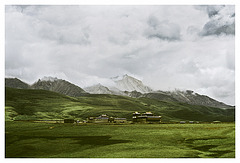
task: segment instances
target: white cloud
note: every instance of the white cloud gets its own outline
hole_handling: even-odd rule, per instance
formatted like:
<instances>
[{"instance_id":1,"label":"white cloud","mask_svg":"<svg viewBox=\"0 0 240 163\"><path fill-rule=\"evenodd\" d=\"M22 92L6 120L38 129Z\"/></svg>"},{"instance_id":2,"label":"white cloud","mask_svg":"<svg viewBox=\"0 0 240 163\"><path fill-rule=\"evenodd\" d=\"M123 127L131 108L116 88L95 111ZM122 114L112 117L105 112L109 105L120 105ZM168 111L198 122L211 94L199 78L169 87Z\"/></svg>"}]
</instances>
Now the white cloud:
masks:
<instances>
[{"instance_id":1,"label":"white cloud","mask_svg":"<svg viewBox=\"0 0 240 163\"><path fill-rule=\"evenodd\" d=\"M217 6L212 6L198 7L202 10L196 9L196 6L6 6L6 76L15 76L31 83L44 76L52 76L65 79L82 87L88 86L99 83L107 85L111 85L110 77L126 74L136 76L141 79L148 85L156 89L168 90L177 88L184 89L191 89L210 96L227 103L234 104L234 75L235 71L234 58L234 34L228 35L219 35L211 34L203 37L197 33L210 30L204 26L208 23L212 22L215 26L213 31L223 26L221 25L217 26L217 15L220 19L220 22L231 25L235 20L228 15L233 15L234 8Z\"/></svg>"},{"instance_id":2,"label":"white cloud","mask_svg":"<svg viewBox=\"0 0 240 163\"><path fill-rule=\"evenodd\" d=\"M174 41L176 40L180 40L180 28L177 24L171 23L168 21L167 20L160 22L159 21L156 17L152 16L150 18L149 16L148 23L149 26L148 29L146 30L146 34L147 38L156 38L164 40Z\"/></svg>"}]
</instances>

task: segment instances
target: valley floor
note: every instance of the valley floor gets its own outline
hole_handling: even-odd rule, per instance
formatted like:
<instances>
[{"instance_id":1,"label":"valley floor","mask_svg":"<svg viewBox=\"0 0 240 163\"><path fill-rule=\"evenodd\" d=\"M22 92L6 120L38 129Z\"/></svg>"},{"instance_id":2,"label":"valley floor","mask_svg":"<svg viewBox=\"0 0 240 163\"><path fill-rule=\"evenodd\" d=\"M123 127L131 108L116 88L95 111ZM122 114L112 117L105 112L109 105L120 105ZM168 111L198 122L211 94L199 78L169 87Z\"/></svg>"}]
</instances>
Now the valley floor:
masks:
<instances>
[{"instance_id":1,"label":"valley floor","mask_svg":"<svg viewBox=\"0 0 240 163\"><path fill-rule=\"evenodd\" d=\"M217 124L139 124L117 125L112 125L88 124L84 125L64 124L30 123L32 122L13 122L7 121L5 127L5 148L6 158L235 158L235 123Z\"/></svg>"}]
</instances>

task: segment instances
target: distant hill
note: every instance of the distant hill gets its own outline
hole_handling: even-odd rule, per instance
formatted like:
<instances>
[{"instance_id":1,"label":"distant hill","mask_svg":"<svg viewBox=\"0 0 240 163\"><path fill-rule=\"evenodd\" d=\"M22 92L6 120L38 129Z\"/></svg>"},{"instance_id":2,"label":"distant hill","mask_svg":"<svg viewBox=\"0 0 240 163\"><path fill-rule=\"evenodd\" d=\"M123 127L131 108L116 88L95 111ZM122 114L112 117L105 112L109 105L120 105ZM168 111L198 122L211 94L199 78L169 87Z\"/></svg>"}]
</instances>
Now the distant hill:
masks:
<instances>
[{"instance_id":1,"label":"distant hill","mask_svg":"<svg viewBox=\"0 0 240 163\"><path fill-rule=\"evenodd\" d=\"M22 89L29 89L30 87L31 86L17 78L5 78L5 86L8 87Z\"/></svg>"},{"instance_id":2,"label":"distant hill","mask_svg":"<svg viewBox=\"0 0 240 163\"><path fill-rule=\"evenodd\" d=\"M211 107L175 102L159 101L159 100L142 97L138 98L133 98L125 96L121 96L105 94L86 94L85 96L81 96L77 98L67 96L57 93L45 90L19 89L10 88L6 87L5 110L6 120L22 120L45 119L55 119L72 118L81 120L85 119L89 116L97 116L101 114L108 114L109 116L120 117L125 117L129 120L131 120L132 112L138 111L141 112L151 111L156 115L161 115L163 121L167 122L172 121L179 121L183 120L188 121L198 121L209 122L218 120L225 122L230 122L235 121L235 109L223 109Z\"/></svg>"}]
</instances>

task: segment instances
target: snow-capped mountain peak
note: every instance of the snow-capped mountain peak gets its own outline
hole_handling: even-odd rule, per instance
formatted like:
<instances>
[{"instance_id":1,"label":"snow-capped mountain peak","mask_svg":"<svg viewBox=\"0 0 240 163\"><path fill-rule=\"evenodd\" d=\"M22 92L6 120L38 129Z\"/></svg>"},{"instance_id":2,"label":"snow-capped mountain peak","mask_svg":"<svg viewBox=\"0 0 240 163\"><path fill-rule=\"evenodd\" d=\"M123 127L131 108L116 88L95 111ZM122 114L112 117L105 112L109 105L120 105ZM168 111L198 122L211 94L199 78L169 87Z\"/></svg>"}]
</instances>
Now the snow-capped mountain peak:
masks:
<instances>
[{"instance_id":1,"label":"snow-capped mountain peak","mask_svg":"<svg viewBox=\"0 0 240 163\"><path fill-rule=\"evenodd\" d=\"M133 91L137 91L143 93L147 93L152 91L152 89L147 86L146 86L142 83L143 82L139 80L126 74L122 77L123 78L119 80L115 80L116 85L116 89L117 88L122 91L129 91L129 92Z\"/></svg>"}]
</instances>

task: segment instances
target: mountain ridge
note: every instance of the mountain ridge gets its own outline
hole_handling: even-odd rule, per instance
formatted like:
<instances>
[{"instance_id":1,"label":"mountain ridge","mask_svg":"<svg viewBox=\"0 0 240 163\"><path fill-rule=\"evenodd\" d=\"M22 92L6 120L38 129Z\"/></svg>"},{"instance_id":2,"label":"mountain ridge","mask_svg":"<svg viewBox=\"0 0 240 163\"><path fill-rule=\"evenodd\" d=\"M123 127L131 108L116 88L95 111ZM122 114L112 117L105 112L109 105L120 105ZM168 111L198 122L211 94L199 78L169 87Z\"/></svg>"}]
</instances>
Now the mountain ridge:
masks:
<instances>
[{"instance_id":1,"label":"mountain ridge","mask_svg":"<svg viewBox=\"0 0 240 163\"><path fill-rule=\"evenodd\" d=\"M41 79L39 79L31 85L21 81L20 79L16 78L5 78L5 85L6 87L22 89L36 89L47 90L59 93L65 95L73 97L81 96L89 93L86 92L80 87L65 80L60 79L51 77L44 77Z\"/></svg>"},{"instance_id":2,"label":"mountain ridge","mask_svg":"<svg viewBox=\"0 0 240 163\"><path fill-rule=\"evenodd\" d=\"M40 80L40 79L32 85L31 84L31 89L42 89L51 91L56 92L61 94L66 95L73 97L76 97L81 96L87 93L81 88L76 85L73 84L67 81L60 79L55 78L54 80Z\"/></svg>"},{"instance_id":3,"label":"mountain ridge","mask_svg":"<svg viewBox=\"0 0 240 163\"><path fill-rule=\"evenodd\" d=\"M107 94L127 96L135 98L139 98L144 97L161 101L180 102L195 105L200 105L220 108L227 109L231 109L235 106L232 106L225 104L205 95L201 95L190 90L182 91L178 90L174 91L159 91L161 90L155 91L150 88L151 87L146 86L139 80L132 77L128 75L124 75L121 79L119 76L111 79L116 82L116 86L108 87L101 85L100 83L96 85L88 87L82 89L82 88L69 82L64 80L51 77L45 77L39 80L33 84L29 85L16 78L14 79L16 83L11 80L5 79L6 83L4 84L8 87L27 89L42 89L57 92L69 96L76 97L84 95L88 93L93 94ZM142 91L136 91L140 89ZM121 87L121 89L118 88Z\"/></svg>"}]
</instances>

